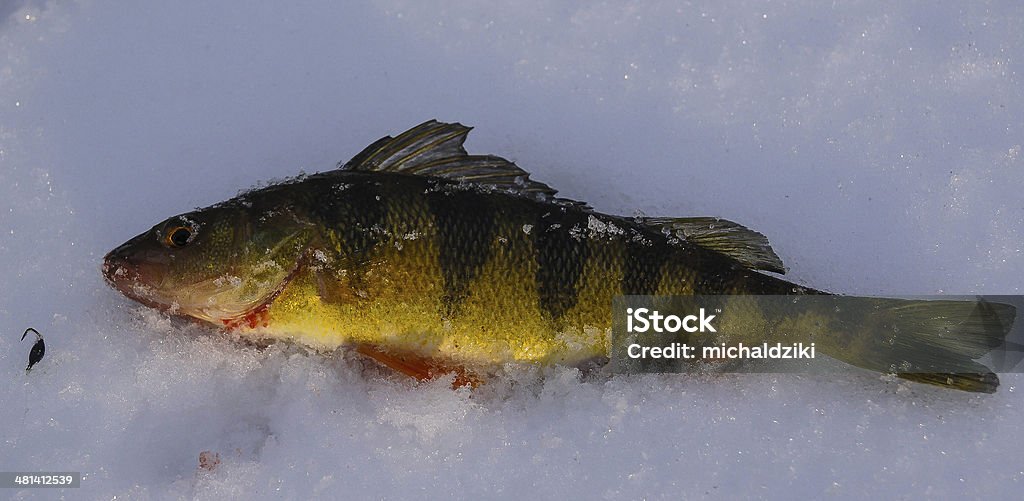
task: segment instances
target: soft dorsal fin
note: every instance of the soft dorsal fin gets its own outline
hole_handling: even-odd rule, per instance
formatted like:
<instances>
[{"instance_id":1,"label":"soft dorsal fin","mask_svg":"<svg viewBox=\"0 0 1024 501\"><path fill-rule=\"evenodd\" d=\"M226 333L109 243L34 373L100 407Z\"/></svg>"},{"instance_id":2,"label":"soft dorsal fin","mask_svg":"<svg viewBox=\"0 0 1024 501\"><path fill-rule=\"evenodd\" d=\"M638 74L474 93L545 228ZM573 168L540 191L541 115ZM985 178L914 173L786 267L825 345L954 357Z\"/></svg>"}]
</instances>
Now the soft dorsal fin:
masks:
<instances>
[{"instance_id":1,"label":"soft dorsal fin","mask_svg":"<svg viewBox=\"0 0 1024 501\"><path fill-rule=\"evenodd\" d=\"M529 179L529 174L508 160L493 155L469 155L462 146L471 128L458 123L451 124L430 120L410 129L395 137L387 136L376 141L339 168L360 171L390 172L442 178L501 190L522 195L531 195L542 200L585 207L582 203L553 197L558 192L546 184Z\"/></svg>"},{"instance_id":2,"label":"soft dorsal fin","mask_svg":"<svg viewBox=\"0 0 1024 501\"><path fill-rule=\"evenodd\" d=\"M692 217L690 218L643 218L640 222L659 231L670 233L680 232L686 240L702 247L716 251L731 257L750 269L767 271L784 274L786 270L781 260L772 248L764 235L731 221L712 217Z\"/></svg>"}]
</instances>

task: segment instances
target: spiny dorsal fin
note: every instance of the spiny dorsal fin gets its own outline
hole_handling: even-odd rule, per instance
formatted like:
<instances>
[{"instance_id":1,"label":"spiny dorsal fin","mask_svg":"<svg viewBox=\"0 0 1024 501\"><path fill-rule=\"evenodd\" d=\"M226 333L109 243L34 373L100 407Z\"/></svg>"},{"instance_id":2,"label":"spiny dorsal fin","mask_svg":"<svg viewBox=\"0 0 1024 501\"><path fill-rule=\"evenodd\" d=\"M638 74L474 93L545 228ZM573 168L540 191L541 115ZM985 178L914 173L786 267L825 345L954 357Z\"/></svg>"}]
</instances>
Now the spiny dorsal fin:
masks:
<instances>
[{"instance_id":1,"label":"spiny dorsal fin","mask_svg":"<svg viewBox=\"0 0 1024 501\"><path fill-rule=\"evenodd\" d=\"M442 178L506 191L522 195L531 195L541 200L584 207L584 203L555 198L556 190L543 183L529 179L529 174L511 162L500 157L489 155L468 155L463 144L471 128L458 123L451 124L429 120L393 138L389 136L377 140L339 168L360 171L391 172Z\"/></svg>"},{"instance_id":2,"label":"spiny dorsal fin","mask_svg":"<svg viewBox=\"0 0 1024 501\"><path fill-rule=\"evenodd\" d=\"M716 251L731 257L750 269L769 271L784 274L785 270L783 263L771 247L766 237L737 223L723 219L711 217L694 217L690 218L644 218L639 222L662 232L671 233L680 232L686 240L702 247Z\"/></svg>"}]
</instances>

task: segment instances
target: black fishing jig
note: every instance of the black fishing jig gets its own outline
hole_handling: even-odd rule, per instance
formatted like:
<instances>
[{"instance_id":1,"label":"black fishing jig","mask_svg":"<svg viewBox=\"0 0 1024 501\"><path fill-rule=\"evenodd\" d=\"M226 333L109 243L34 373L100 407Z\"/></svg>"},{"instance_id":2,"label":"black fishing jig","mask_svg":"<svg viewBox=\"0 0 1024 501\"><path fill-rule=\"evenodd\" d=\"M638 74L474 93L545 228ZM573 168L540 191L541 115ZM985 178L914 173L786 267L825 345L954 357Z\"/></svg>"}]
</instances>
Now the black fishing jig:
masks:
<instances>
[{"instance_id":1,"label":"black fishing jig","mask_svg":"<svg viewBox=\"0 0 1024 501\"><path fill-rule=\"evenodd\" d=\"M33 328L29 327L23 334L21 340L24 340L28 333L32 332L36 335L37 339L30 352L28 365L25 371L29 371L37 363L42 360L45 352L45 344L42 335Z\"/></svg>"}]
</instances>

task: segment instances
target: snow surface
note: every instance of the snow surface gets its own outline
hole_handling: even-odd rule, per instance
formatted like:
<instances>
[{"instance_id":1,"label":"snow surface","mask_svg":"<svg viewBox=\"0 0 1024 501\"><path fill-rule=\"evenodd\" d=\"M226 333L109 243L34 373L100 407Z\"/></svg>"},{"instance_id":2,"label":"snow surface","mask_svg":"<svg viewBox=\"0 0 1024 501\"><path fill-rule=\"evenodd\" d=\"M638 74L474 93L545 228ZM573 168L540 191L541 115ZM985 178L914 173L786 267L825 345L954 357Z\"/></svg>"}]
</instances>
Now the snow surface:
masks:
<instances>
[{"instance_id":1,"label":"snow surface","mask_svg":"<svg viewBox=\"0 0 1024 501\"><path fill-rule=\"evenodd\" d=\"M278 7L229 3L8 0L0 4L0 373L0 471L77 470L87 475L79 490L4 490L15 498L287 498L587 497L606 498L866 497L1017 498L1024 482L1022 376L1008 373L997 395L972 395L894 381L853 369L825 375L646 376L583 379L575 370L519 368L476 393L450 390L446 380L416 385L343 353L325 356L284 344L259 351L199 327L180 325L133 304L103 284L98 267L104 252L169 215L220 201L260 182L330 168L375 139L432 118L474 125L469 150L508 156L541 180L608 213L727 216L767 234L799 283L850 294L1022 293L1024 222L1024 84L1024 4L1017 2L752 1L517 2L513 7L461 1L287 2ZM45 333L48 356L27 375L23 369L31 343L17 340L29 325ZM197 468L201 451L217 452L222 462L210 472Z\"/></svg>"}]
</instances>

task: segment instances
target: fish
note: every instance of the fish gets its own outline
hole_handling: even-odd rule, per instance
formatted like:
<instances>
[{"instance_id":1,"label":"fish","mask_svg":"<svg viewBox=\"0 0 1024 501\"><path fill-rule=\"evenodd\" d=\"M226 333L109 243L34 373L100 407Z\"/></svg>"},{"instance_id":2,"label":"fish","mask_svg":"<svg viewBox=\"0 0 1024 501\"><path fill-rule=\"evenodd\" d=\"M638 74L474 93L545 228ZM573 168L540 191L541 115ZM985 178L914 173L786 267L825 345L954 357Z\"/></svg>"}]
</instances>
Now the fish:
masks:
<instances>
[{"instance_id":1,"label":"fish","mask_svg":"<svg viewBox=\"0 0 1024 501\"><path fill-rule=\"evenodd\" d=\"M764 235L732 221L711 217L656 217L607 215L582 202L566 198L510 161L495 155L470 155L463 146L471 127L429 120L396 136L384 136L335 169L247 191L215 205L172 216L110 251L103 259L102 274L112 287L137 303L256 339L297 343L322 351L349 348L397 371L423 380L454 372L457 382L476 385L488 371L509 364L583 366L608 362L613 297L635 295L827 295L822 291L784 280L785 266ZM974 309L972 302L891 300L874 309L905 314L893 320L906 334L899 343L875 341L880 335L865 328L847 334L843 344L819 343L819 350L843 362L919 382L976 392L995 392L999 377L975 359L1001 343L1016 313L1011 305L991 304L993 322L964 326L955 332L933 319ZM957 370L930 372L899 370L907 364L939 360Z\"/></svg>"}]
</instances>

